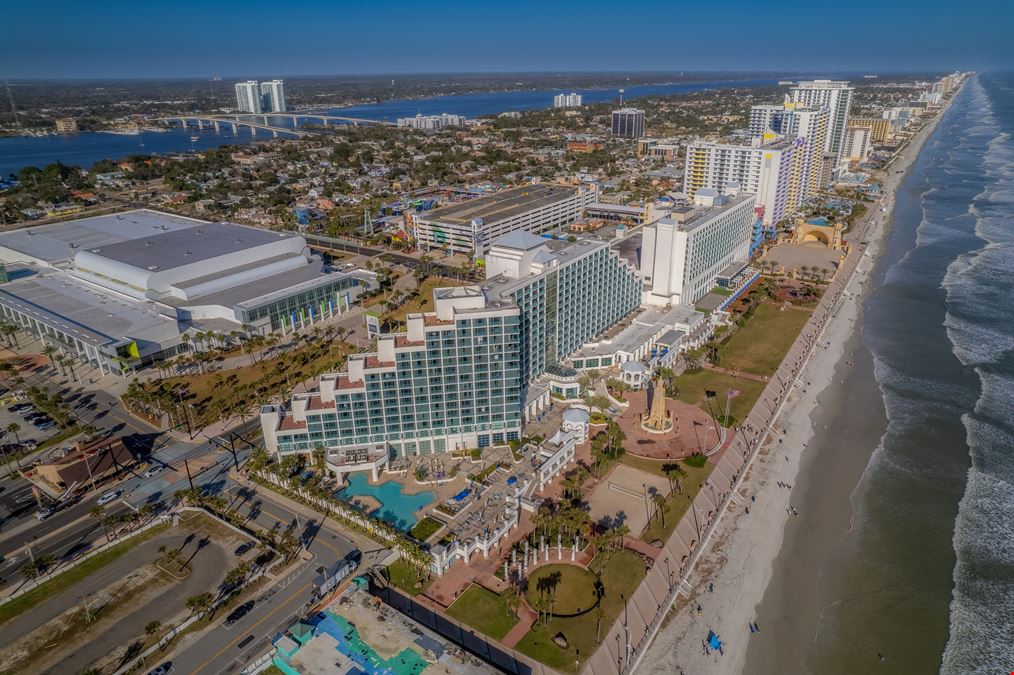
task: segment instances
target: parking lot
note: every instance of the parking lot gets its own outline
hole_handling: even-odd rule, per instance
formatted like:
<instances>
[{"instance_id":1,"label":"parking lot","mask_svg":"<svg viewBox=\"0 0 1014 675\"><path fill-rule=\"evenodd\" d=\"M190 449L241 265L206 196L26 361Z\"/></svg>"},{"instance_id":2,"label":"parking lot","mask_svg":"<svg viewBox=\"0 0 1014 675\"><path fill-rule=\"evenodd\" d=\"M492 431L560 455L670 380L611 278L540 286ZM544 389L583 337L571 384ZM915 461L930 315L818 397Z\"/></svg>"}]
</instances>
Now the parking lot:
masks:
<instances>
[{"instance_id":1,"label":"parking lot","mask_svg":"<svg viewBox=\"0 0 1014 675\"><path fill-rule=\"evenodd\" d=\"M2 444L12 444L19 442L33 441L40 443L59 431L58 426L54 425L46 429L37 428L26 416L38 412L28 402L22 403L12 403L0 408L0 432L3 432ZM28 406L23 410L17 412L11 411L12 407L16 408L20 406ZM9 430L14 423L18 425L16 432Z\"/></svg>"}]
</instances>

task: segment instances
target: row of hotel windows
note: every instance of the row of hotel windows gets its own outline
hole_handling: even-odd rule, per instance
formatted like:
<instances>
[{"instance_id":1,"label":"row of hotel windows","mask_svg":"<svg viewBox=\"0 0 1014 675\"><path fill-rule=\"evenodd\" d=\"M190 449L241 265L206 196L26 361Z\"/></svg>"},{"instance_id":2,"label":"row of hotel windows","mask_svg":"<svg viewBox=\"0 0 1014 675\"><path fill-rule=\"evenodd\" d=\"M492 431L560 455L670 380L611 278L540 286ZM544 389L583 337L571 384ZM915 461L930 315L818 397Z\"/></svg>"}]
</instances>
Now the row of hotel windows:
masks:
<instances>
[{"instance_id":1,"label":"row of hotel windows","mask_svg":"<svg viewBox=\"0 0 1014 675\"><path fill-rule=\"evenodd\" d=\"M399 456L443 452L447 450L447 438L420 439L415 436L406 434L375 434L359 436L344 445L388 442L390 446L391 454L395 457ZM520 431L516 429L507 429L500 431L493 431L488 428L477 429L470 426L452 429L450 434L480 432L477 436L477 445L482 448L520 439ZM327 443L324 439L313 439L307 434L278 437L278 447L281 454L310 451Z\"/></svg>"}]
</instances>

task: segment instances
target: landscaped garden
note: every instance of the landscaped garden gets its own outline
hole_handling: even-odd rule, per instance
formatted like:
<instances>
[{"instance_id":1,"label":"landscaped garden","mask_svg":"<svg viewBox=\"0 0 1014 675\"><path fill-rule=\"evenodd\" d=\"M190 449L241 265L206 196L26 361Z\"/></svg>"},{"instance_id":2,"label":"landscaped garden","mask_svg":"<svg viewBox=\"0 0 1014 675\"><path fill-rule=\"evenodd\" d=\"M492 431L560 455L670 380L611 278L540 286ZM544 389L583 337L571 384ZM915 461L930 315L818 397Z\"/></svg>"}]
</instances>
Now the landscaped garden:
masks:
<instances>
[{"instance_id":1,"label":"landscaped garden","mask_svg":"<svg viewBox=\"0 0 1014 675\"><path fill-rule=\"evenodd\" d=\"M421 542L426 540L443 526L441 522L431 517L427 516L414 525L410 531L411 536Z\"/></svg>"},{"instance_id":2,"label":"landscaped garden","mask_svg":"<svg viewBox=\"0 0 1014 675\"><path fill-rule=\"evenodd\" d=\"M548 611L557 616L575 615L592 609L597 601L597 578L594 573L579 566L563 564L550 564L538 568L531 573L527 580L526 599L529 605L535 607L545 603Z\"/></svg>"},{"instance_id":3,"label":"landscaped garden","mask_svg":"<svg viewBox=\"0 0 1014 675\"><path fill-rule=\"evenodd\" d=\"M629 598L642 581L646 573L646 566L640 555L625 549L603 550L591 561L590 569L598 575L603 587L603 595L600 604L593 609L578 616L562 618L551 616L544 623L537 623L522 639L516 647L519 651L559 671L576 672L587 658L598 648L599 641L622 611L624 597ZM569 583L578 584L577 588L584 588L587 581L584 577L569 575L557 583L556 592L558 597L572 596ZM561 634L565 647L553 638Z\"/></svg>"},{"instance_id":4,"label":"landscaped garden","mask_svg":"<svg viewBox=\"0 0 1014 675\"><path fill-rule=\"evenodd\" d=\"M503 597L483 587L472 584L467 588L455 602L445 612L453 618L474 628L478 631L497 640L502 639L517 622L516 614L509 606Z\"/></svg>"},{"instance_id":5,"label":"landscaped garden","mask_svg":"<svg viewBox=\"0 0 1014 675\"><path fill-rule=\"evenodd\" d=\"M195 430L224 418L249 414L252 402L263 402L279 395L287 395L297 385L322 373L340 369L353 346L341 341L341 335L328 328L320 331L319 340L309 334L305 344L270 358L257 359L256 354L251 354L249 364L216 372L214 365L202 366L203 372L191 372L146 382L133 380L123 396L124 402L132 411L157 423L162 414L168 414L173 426L184 427L189 424ZM189 366L174 366L170 364L162 368L170 372Z\"/></svg>"},{"instance_id":6,"label":"landscaped garden","mask_svg":"<svg viewBox=\"0 0 1014 675\"><path fill-rule=\"evenodd\" d=\"M381 317L381 321L385 322L391 326L405 322L408 314L433 311L434 307L433 292L436 288L453 287L467 285L467 282L450 278L435 276L431 276L424 279L415 290L406 295L396 291L394 297L388 299L385 305L389 310Z\"/></svg>"}]
</instances>

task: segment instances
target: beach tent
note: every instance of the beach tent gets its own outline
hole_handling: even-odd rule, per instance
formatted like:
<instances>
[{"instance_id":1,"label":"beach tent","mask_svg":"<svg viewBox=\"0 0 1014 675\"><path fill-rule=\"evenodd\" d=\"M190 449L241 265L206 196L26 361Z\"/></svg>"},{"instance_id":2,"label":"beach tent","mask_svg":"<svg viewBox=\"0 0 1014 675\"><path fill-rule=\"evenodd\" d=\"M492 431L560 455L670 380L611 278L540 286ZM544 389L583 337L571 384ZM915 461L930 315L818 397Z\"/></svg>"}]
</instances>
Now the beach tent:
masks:
<instances>
[{"instance_id":1,"label":"beach tent","mask_svg":"<svg viewBox=\"0 0 1014 675\"><path fill-rule=\"evenodd\" d=\"M723 645L718 635L713 632L709 630L707 641L708 646L712 649L721 650Z\"/></svg>"}]
</instances>

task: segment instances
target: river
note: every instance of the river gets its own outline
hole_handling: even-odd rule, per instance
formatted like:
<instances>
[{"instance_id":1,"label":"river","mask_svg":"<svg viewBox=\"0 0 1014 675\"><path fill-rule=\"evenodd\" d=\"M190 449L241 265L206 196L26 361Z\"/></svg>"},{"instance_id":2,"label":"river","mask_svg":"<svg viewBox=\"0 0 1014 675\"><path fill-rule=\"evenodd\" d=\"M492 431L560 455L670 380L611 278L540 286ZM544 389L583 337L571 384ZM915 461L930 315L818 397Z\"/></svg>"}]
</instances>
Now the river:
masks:
<instances>
[{"instance_id":1,"label":"river","mask_svg":"<svg viewBox=\"0 0 1014 675\"><path fill-rule=\"evenodd\" d=\"M177 126L158 132L142 132L135 136L96 132L84 132L66 135L0 138L0 175L16 173L25 166L44 166L58 161L87 168L103 159L118 159L135 154L162 154L213 149L222 145L241 144L270 138L270 133L262 130L253 135L249 129L241 129L234 135L230 127L222 126L218 132L210 127L200 130L194 128L182 129ZM380 103L328 109L322 112L337 115L389 121L418 114L454 113L471 118L505 112L549 108L558 90L535 90L480 93L385 101ZM632 86L625 89L624 100L708 90L717 88L754 87L777 84L777 79L738 79ZM617 100L619 95L617 89L577 89L587 103L599 103ZM272 124L291 125L291 117L271 116Z\"/></svg>"}]
</instances>

